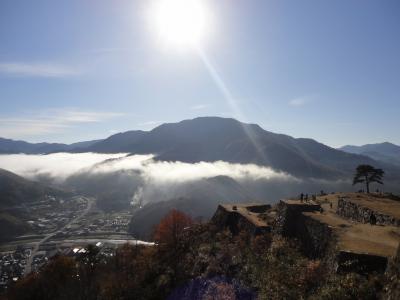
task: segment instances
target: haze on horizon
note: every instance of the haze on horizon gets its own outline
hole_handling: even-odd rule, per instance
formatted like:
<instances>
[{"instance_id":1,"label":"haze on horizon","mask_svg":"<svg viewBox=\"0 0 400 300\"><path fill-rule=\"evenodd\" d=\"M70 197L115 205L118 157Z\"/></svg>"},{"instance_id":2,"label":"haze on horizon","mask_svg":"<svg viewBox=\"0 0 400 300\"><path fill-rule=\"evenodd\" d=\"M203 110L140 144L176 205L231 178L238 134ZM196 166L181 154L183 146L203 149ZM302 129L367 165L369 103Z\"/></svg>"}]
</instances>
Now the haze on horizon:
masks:
<instances>
[{"instance_id":1,"label":"haze on horizon","mask_svg":"<svg viewBox=\"0 0 400 300\"><path fill-rule=\"evenodd\" d=\"M192 0L202 9L182 8L182 0L122 1L95 0L82 2L78 0L59 1L41 0L30 2L19 0L5 0L0 2L0 137L33 141L63 142L67 143L106 137L116 132L138 129L148 130L164 122L174 122L199 116L214 116L233 117L245 122L256 123L270 131L288 134L297 137L309 137L334 147L350 144L363 144L387 141L400 144L399 126L400 44L400 4L397 0L380 1L342 0L328 3L319 1L266 1L262 0L238 1L233 6L232 1ZM166 15L163 5L169 1L173 4Z\"/></svg>"}]
</instances>

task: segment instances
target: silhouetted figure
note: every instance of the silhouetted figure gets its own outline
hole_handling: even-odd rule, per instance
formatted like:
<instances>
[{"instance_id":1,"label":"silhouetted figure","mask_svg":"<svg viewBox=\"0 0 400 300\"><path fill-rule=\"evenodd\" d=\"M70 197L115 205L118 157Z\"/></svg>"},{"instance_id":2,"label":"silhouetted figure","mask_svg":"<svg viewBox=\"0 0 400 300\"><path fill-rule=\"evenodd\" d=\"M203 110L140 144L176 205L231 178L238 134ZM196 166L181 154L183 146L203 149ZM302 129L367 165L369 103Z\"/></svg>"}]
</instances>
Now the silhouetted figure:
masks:
<instances>
[{"instance_id":1,"label":"silhouetted figure","mask_svg":"<svg viewBox=\"0 0 400 300\"><path fill-rule=\"evenodd\" d=\"M370 224L375 225L376 225L376 219L375 215L372 214L370 217Z\"/></svg>"},{"instance_id":2,"label":"silhouetted figure","mask_svg":"<svg viewBox=\"0 0 400 300\"><path fill-rule=\"evenodd\" d=\"M330 203L330 207L332 210L333 206L332 202L330 202Z\"/></svg>"},{"instance_id":3,"label":"silhouetted figure","mask_svg":"<svg viewBox=\"0 0 400 300\"><path fill-rule=\"evenodd\" d=\"M304 199L304 195L302 192L300 196L300 200L302 203Z\"/></svg>"}]
</instances>

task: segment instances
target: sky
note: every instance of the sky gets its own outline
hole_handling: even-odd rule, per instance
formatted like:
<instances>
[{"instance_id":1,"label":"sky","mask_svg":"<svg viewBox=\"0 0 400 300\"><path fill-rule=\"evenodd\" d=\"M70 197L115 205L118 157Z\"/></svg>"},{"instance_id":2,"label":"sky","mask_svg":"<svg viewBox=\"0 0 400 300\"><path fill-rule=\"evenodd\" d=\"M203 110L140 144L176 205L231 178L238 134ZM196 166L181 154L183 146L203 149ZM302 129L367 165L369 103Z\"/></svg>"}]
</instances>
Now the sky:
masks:
<instances>
[{"instance_id":1,"label":"sky","mask_svg":"<svg viewBox=\"0 0 400 300\"><path fill-rule=\"evenodd\" d=\"M0 136L34 142L44 141L69 143L106 137L115 133L134 129L149 130L164 122L175 122L200 116L233 117L245 122L256 123L267 130L292 136L312 138L333 147L349 144L357 145L387 141L400 145L400 1L343 0L331 1L309 0L300 1L274 0L201 0L208 13L208 30L199 46L201 51L188 47L173 47L161 41L154 31L151 11L155 0L34 0L0 0Z\"/></svg>"}]
</instances>

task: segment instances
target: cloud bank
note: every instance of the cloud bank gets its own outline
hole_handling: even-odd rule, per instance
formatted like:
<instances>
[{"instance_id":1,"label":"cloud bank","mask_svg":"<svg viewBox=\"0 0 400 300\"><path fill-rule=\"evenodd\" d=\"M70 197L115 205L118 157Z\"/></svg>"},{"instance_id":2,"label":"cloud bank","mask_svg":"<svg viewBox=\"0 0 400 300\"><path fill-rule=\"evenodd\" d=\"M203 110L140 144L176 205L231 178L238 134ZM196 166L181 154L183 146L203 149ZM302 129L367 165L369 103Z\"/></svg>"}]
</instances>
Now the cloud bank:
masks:
<instances>
[{"instance_id":1,"label":"cloud bank","mask_svg":"<svg viewBox=\"0 0 400 300\"><path fill-rule=\"evenodd\" d=\"M6 169L21 176L66 188L85 194L97 197L99 206L104 209L110 209L117 210L121 208L126 208L133 204L141 206L146 204L180 198L195 199L199 205L198 209L206 206L211 213L218 203L251 202L274 202L284 197L294 196L302 192L318 192L323 189L327 191L341 190L350 184L346 182L330 182L299 179L289 174L278 172L270 168L251 164L234 164L222 161L191 163L158 161L151 155L104 154L86 153L72 154L68 153L58 153L46 155L28 155L24 154L0 155L0 168Z\"/></svg>"},{"instance_id":2,"label":"cloud bank","mask_svg":"<svg viewBox=\"0 0 400 300\"><path fill-rule=\"evenodd\" d=\"M80 173L99 174L111 173L121 171L134 171L140 173L143 178L147 181L157 181L165 183L191 181L219 176L228 176L234 179L239 180L252 179L256 180L263 179L268 180L274 178L296 180L293 176L279 172L267 167L258 166L254 164L234 164L222 161L191 163L158 161L153 159L153 155L132 155L128 156L124 154L72 153L54 153L56 154L40 155L14 154L0 155L0 168L6 169L21 176L33 179L37 176L43 175L47 175L60 181L66 180L69 177Z\"/></svg>"},{"instance_id":3,"label":"cloud bank","mask_svg":"<svg viewBox=\"0 0 400 300\"><path fill-rule=\"evenodd\" d=\"M127 154L107 154L85 153L76 154L66 153L54 153L56 154L44 155L10 154L4 155L0 155L0 167L23 177L34 180L39 176L48 176L55 179L58 182L65 181L68 177L91 168L96 164L104 161L108 159L113 159L125 156Z\"/></svg>"}]
</instances>

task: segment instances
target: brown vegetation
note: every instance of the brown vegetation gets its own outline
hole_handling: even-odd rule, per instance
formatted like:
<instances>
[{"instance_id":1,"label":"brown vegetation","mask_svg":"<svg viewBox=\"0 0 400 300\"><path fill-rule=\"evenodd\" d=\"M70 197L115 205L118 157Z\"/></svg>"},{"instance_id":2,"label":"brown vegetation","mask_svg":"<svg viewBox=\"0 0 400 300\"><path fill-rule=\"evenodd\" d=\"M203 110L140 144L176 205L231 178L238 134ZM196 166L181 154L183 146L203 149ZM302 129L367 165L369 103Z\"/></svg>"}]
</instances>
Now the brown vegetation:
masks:
<instances>
[{"instance_id":1,"label":"brown vegetation","mask_svg":"<svg viewBox=\"0 0 400 300\"><path fill-rule=\"evenodd\" d=\"M329 271L324 260L312 260L303 255L296 241L272 234L253 236L243 231L233 236L228 230L222 231L211 224L193 224L190 217L174 210L161 222L154 232L159 244L153 247L124 245L118 249L114 257L106 258L98 254L95 247L88 247L89 251L77 260L65 257L57 257L37 274L32 274L15 285L6 297L11 300L32 299L169 299L351 299L375 299L381 290L377 276L364 277L356 274L338 275Z\"/></svg>"}]
</instances>

